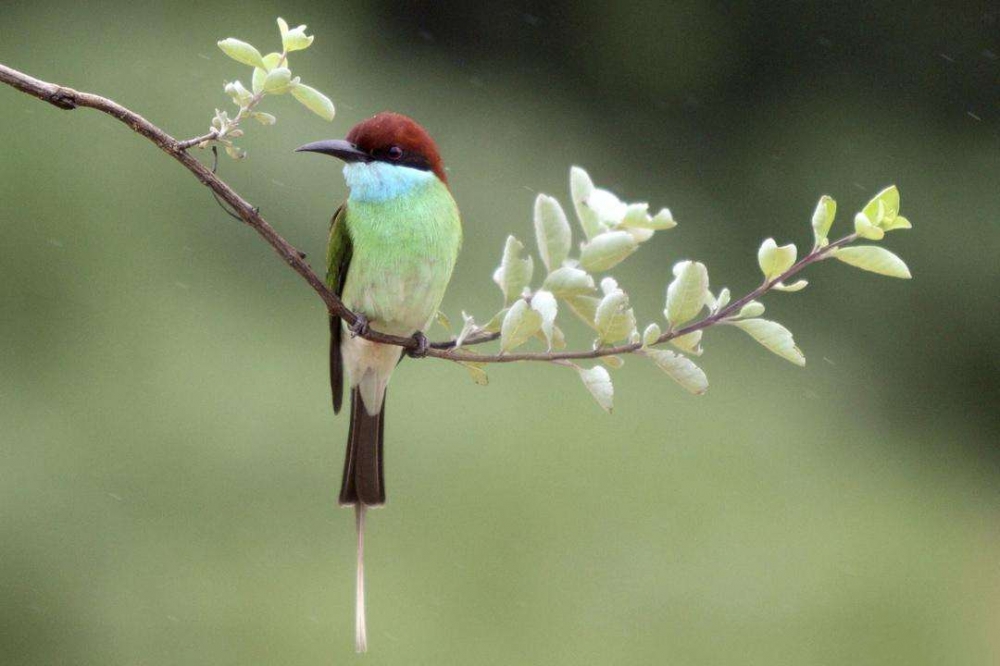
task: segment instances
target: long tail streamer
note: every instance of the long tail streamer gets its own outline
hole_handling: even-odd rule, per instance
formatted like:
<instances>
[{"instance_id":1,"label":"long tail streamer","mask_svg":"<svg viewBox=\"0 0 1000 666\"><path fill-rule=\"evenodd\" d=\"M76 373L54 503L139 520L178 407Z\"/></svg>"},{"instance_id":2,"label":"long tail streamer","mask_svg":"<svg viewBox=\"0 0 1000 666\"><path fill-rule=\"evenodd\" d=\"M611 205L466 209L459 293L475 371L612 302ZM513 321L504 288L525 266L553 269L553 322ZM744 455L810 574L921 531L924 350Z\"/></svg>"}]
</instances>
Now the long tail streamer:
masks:
<instances>
[{"instance_id":1,"label":"long tail streamer","mask_svg":"<svg viewBox=\"0 0 1000 666\"><path fill-rule=\"evenodd\" d=\"M356 583L356 653L362 653L367 652L366 618L364 584L364 531L365 505L360 501L355 505L356 513L357 547Z\"/></svg>"}]
</instances>

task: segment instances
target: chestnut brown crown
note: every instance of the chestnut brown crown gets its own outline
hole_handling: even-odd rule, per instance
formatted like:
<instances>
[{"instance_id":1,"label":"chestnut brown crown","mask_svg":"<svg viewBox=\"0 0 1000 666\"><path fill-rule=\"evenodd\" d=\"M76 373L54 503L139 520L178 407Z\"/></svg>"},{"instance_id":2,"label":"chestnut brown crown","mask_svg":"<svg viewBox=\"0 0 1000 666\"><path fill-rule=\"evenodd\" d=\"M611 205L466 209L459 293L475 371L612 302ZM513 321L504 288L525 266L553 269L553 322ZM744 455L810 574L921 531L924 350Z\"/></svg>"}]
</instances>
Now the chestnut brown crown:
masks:
<instances>
[{"instance_id":1,"label":"chestnut brown crown","mask_svg":"<svg viewBox=\"0 0 1000 666\"><path fill-rule=\"evenodd\" d=\"M372 117L355 125L349 132L346 139L358 149L366 153L374 160L425 170L433 171L442 182L446 183L447 179L439 152L435 143L426 130L414 120L402 114L387 111L379 113Z\"/></svg>"}]
</instances>

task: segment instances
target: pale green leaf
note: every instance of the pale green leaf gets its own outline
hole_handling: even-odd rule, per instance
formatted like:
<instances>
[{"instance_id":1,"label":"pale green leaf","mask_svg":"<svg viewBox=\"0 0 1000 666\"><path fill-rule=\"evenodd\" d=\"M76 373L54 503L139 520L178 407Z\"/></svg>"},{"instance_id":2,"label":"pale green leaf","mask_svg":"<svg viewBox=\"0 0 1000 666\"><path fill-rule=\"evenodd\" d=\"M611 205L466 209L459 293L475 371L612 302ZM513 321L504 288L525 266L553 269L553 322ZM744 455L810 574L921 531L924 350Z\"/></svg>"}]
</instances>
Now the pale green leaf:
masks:
<instances>
[{"instance_id":1,"label":"pale green leaf","mask_svg":"<svg viewBox=\"0 0 1000 666\"><path fill-rule=\"evenodd\" d=\"M624 215L618 224L619 228L649 228L645 225L651 219L648 213L649 203L633 203L626 205Z\"/></svg>"},{"instance_id":2,"label":"pale green leaf","mask_svg":"<svg viewBox=\"0 0 1000 666\"><path fill-rule=\"evenodd\" d=\"M773 321L761 319L748 319L728 322L742 329L767 349L791 362L801 366L805 366L805 358L801 351L795 344L791 332L783 326Z\"/></svg>"},{"instance_id":3,"label":"pale green leaf","mask_svg":"<svg viewBox=\"0 0 1000 666\"><path fill-rule=\"evenodd\" d=\"M893 222L898 214L900 203L900 196L897 188L893 185L886 188L877 194L866 205L861 211L874 226L884 229L886 224Z\"/></svg>"},{"instance_id":4,"label":"pale green leaf","mask_svg":"<svg viewBox=\"0 0 1000 666\"><path fill-rule=\"evenodd\" d=\"M797 250L795 244L790 244L778 247L773 238L768 238L762 244L758 252L758 260L760 268L766 280L770 281L782 274L794 265L797 255Z\"/></svg>"},{"instance_id":5,"label":"pale green leaf","mask_svg":"<svg viewBox=\"0 0 1000 666\"><path fill-rule=\"evenodd\" d=\"M618 226L623 229L630 229L655 231L673 228L676 224L669 209L663 207L653 218L648 214L649 205L645 203L636 203L627 205L625 214Z\"/></svg>"},{"instance_id":6,"label":"pale green leaf","mask_svg":"<svg viewBox=\"0 0 1000 666\"><path fill-rule=\"evenodd\" d=\"M575 295L562 298L564 301L577 316L585 323L592 328L594 327L595 315L600 299L591 296L581 295Z\"/></svg>"},{"instance_id":7,"label":"pale green leaf","mask_svg":"<svg viewBox=\"0 0 1000 666\"><path fill-rule=\"evenodd\" d=\"M586 271L597 272L606 271L618 264L638 248L638 243L632 235L625 231L609 231L600 234L593 238L582 247L580 263Z\"/></svg>"},{"instance_id":8,"label":"pale green leaf","mask_svg":"<svg viewBox=\"0 0 1000 666\"><path fill-rule=\"evenodd\" d=\"M836 203L834 199L824 194L820 199L814 212L812 219L812 227L814 232L815 246L820 247L826 245L828 234L836 215Z\"/></svg>"},{"instance_id":9,"label":"pale green leaf","mask_svg":"<svg viewBox=\"0 0 1000 666\"><path fill-rule=\"evenodd\" d=\"M884 229L874 225L869 217L865 213L861 212L855 216L855 232L861 237L870 240L881 240L884 236Z\"/></svg>"},{"instance_id":10,"label":"pale green leaf","mask_svg":"<svg viewBox=\"0 0 1000 666\"><path fill-rule=\"evenodd\" d=\"M435 316L437 323L445 330L448 335L452 335L452 327L451 322L448 316L442 311L438 310Z\"/></svg>"},{"instance_id":11,"label":"pale green leaf","mask_svg":"<svg viewBox=\"0 0 1000 666\"><path fill-rule=\"evenodd\" d=\"M882 227L884 231L889 231L899 229L910 229L912 225L908 219L898 214L893 221L885 223Z\"/></svg>"},{"instance_id":12,"label":"pale green leaf","mask_svg":"<svg viewBox=\"0 0 1000 666\"><path fill-rule=\"evenodd\" d=\"M626 228L618 225L617 229L623 230L630 234L634 238L637 243L642 243L650 239L655 234L654 230L636 227Z\"/></svg>"},{"instance_id":13,"label":"pale green leaf","mask_svg":"<svg viewBox=\"0 0 1000 666\"><path fill-rule=\"evenodd\" d=\"M802 279L790 284L786 284L782 282L775 283L772 288L778 291L789 292L797 292L802 290L808 285L808 281L804 279Z\"/></svg>"},{"instance_id":14,"label":"pale green leaf","mask_svg":"<svg viewBox=\"0 0 1000 666\"><path fill-rule=\"evenodd\" d=\"M600 361L610 368L615 369L620 369L624 364L624 360L622 357L615 355L608 355L600 357Z\"/></svg>"},{"instance_id":15,"label":"pale green leaf","mask_svg":"<svg viewBox=\"0 0 1000 666\"><path fill-rule=\"evenodd\" d=\"M243 64L255 67L264 67L264 61L259 51L250 44L234 38L228 38L217 43L220 49L229 57Z\"/></svg>"},{"instance_id":16,"label":"pale green leaf","mask_svg":"<svg viewBox=\"0 0 1000 666\"><path fill-rule=\"evenodd\" d=\"M548 274L542 286L558 297L564 298L575 295L589 294L595 290L594 278L585 271L575 267L563 266Z\"/></svg>"},{"instance_id":17,"label":"pale green leaf","mask_svg":"<svg viewBox=\"0 0 1000 666\"><path fill-rule=\"evenodd\" d=\"M234 103L240 106L245 106L250 102L254 94L247 90L239 80L225 84L225 92L233 98Z\"/></svg>"},{"instance_id":18,"label":"pale green leaf","mask_svg":"<svg viewBox=\"0 0 1000 666\"><path fill-rule=\"evenodd\" d=\"M263 57L263 67L255 67L252 79L252 89L255 94L263 92L264 82L269 71L277 67L282 63L281 54L272 52Z\"/></svg>"},{"instance_id":19,"label":"pale green leaf","mask_svg":"<svg viewBox=\"0 0 1000 666\"><path fill-rule=\"evenodd\" d=\"M538 249L543 262L549 271L553 271L559 268L567 257L571 246L571 230L566 215L558 201L551 196L539 194L535 200L534 213L534 224Z\"/></svg>"},{"instance_id":20,"label":"pale green leaf","mask_svg":"<svg viewBox=\"0 0 1000 666\"><path fill-rule=\"evenodd\" d=\"M718 312L729 304L731 297L731 293L728 287L721 289L718 297L712 298L708 305L710 309L713 313ZM711 293L709 293L710 297Z\"/></svg>"},{"instance_id":21,"label":"pale green leaf","mask_svg":"<svg viewBox=\"0 0 1000 666\"><path fill-rule=\"evenodd\" d=\"M544 336L549 349L553 349L554 333L554 323L558 310L558 306L555 296L550 292L543 290L539 290L531 296L531 308L537 312L541 317L541 330Z\"/></svg>"},{"instance_id":22,"label":"pale green leaf","mask_svg":"<svg viewBox=\"0 0 1000 666\"><path fill-rule=\"evenodd\" d=\"M698 356L702 355L703 350L700 344L703 334L703 330L697 330L681 336L671 339L670 343L677 348L688 353Z\"/></svg>"},{"instance_id":23,"label":"pale green leaf","mask_svg":"<svg viewBox=\"0 0 1000 666\"><path fill-rule=\"evenodd\" d=\"M697 316L711 297L709 290L709 279L707 269L703 263L690 261L683 261L676 264L673 269L674 280L668 285L664 314L671 327L675 328Z\"/></svg>"},{"instance_id":24,"label":"pale green leaf","mask_svg":"<svg viewBox=\"0 0 1000 666\"><path fill-rule=\"evenodd\" d=\"M502 323L510 308L503 308L497 313L482 327L485 332L495 333L501 330Z\"/></svg>"},{"instance_id":25,"label":"pale green leaf","mask_svg":"<svg viewBox=\"0 0 1000 666\"><path fill-rule=\"evenodd\" d=\"M520 258L524 248L523 244L512 235L507 238L500 266L495 271L493 277L494 282L501 288L505 299L505 304L510 305L515 300L520 297L524 289L530 282L533 272L533 262L532 257Z\"/></svg>"},{"instance_id":26,"label":"pale green leaf","mask_svg":"<svg viewBox=\"0 0 1000 666\"><path fill-rule=\"evenodd\" d=\"M626 221L622 221L625 227L627 220L628 225L653 230L666 230L675 227L677 224L668 208L662 208L656 215L651 217L647 214L644 215L644 219L640 220L626 216ZM646 204L642 204L643 208L648 208Z\"/></svg>"},{"instance_id":27,"label":"pale green leaf","mask_svg":"<svg viewBox=\"0 0 1000 666\"><path fill-rule=\"evenodd\" d=\"M265 73L283 64L287 66L287 56L283 63L282 54L277 52L271 52L263 57L263 61Z\"/></svg>"},{"instance_id":28,"label":"pale green leaf","mask_svg":"<svg viewBox=\"0 0 1000 666\"><path fill-rule=\"evenodd\" d=\"M611 276L607 276L601 280L600 285L601 292L606 296L619 289L617 281Z\"/></svg>"},{"instance_id":29,"label":"pale green leaf","mask_svg":"<svg viewBox=\"0 0 1000 666\"><path fill-rule=\"evenodd\" d=\"M333 102L321 92L307 85L301 83L291 89L292 95L307 108L322 118L328 121L332 121L335 114L335 108Z\"/></svg>"},{"instance_id":30,"label":"pale green leaf","mask_svg":"<svg viewBox=\"0 0 1000 666\"><path fill-rule=\"evenodd\" d=\"M601 407L606 411L610 413L613 407L613 397L614 391L612 382L609 373L604 367L598 365L590 368L575 367L579 375L585 386Z\"/></svg>"},{"instance_id":31,"label":"pale green leaf","mask_svg":"<svg viewBox=\"0 0 1000 666\"><path fill-rule=\"evenodd\" d=\"M489 381L485 363L472 362L466 361L459 361L459 363L467 369L471 378L477 385L484 386L488 385Z\"/></svg>"},{"instance_id":32,"label":"pale green leaf","mask_svg":"<svg viewBox=\"0 0 1000 666\"><path fill-rule=\"evenodd\" d=\"M504 318L501 328L500 348L502 352L510 351L523 344L533 336L542 326L542 315L531 308L525 299L519 299L510 308Z\"/></svg>"},{"instance_id":33,"label":"pale green leaf","mask_svg":"<svg viewBox=\"0 0 1000 666\"><path fill-rule=\"evenodd\" d=\"M614 288L610 289L597 305L594 317L594 328L598 334L598 343L602 345L615 342L629 337L635 327L635 318L633 310L629 306L628 296L615 284Z\"/></svg>"},{"instance_id":34,"label":"pale green leaf","mask_svg":"<svg viewBox=\"0 0 1000 666\"><path fill-rule=\"evenodd\" d=\"M658 367L668 374L671 378L688 391L696 395L704 394L708 388L707 376L695 363L686 357L669 350L646 348L642 353L655 362Z\"/></svg>"},{"instance_id":35,"label":"pale green leaf","mask_svg":"<svg viewBox=\"0 0 1000 666\"><path fill-rule=\"evenodd\" d=\"M277 67L268 72L264 80L262 89L266 93L280 94L280 92L287 89L291 81L291 71L286 67Z\"/></svg>"},{"instance_id":36,"label":"pale green leaf","mask_svg":"<svg viewBox=\"0 0 1000 666\"><path fill-rule=\"evenodd\" d=\"M837 249L833 254L834 258L853 266L875 273L892 277L907 279L911 278L911 274L905 262L893 253L883 248L875 246L856 246Z\"/></svg>"},{"instance_id":37,"label":"pale green leaf","mask_svg":"<svg viewBox=\"0 0 1000 666\"><path fill-rule=\"evenodd\" d=\"M751 301L748 303L744 304L736 314L735 316L740 317L744 319L748 319L752 317L758 317L764 314L764 304L759 301Z\"/></svg>"},{"instance_id":38,"label":"pale green leaf","mask_svg":"<svg viewBox=\"0 0 1000 666\"><path fill-rule=\"evenodd\" d=\"M600 188L595 188L586 202L587 207L595 213L602 228L606 229L620 224L626 214L628 206L610 191Z\"/></svg>"},{"instance_id":39,"label":"pale green leaf","mask_svg":"<svg viewBox=\"0 0 1000 666\"><path fill-rule=\"evenodd\" d=\"M557 350L565 349L567 345L564 333L558 325L554 325L552 328L552 349Z\"/></svg>"},{"instance_id":40,"label":"pale green leaf","mask_svg":"<svg viewBox=\"0 0 1000 666\"><path fill-rule=\"evenodd\" d=\"M658 324L652 323L647 326L642 335L642 345L645 347L650 346L656 343L662 332Z\"/></svg>"},{"instance_id":41,"label":"pale green leaf","mask_svg":"<svg viewBox=\"0 0 1000 666\"><path fill-rule=\"evenodd\" d=\"M274 125L276 122L276 117L271 114L263 112L254 112L252 115L253 118L259 122L264 125Z\"/></svg>"},{"instance_id":42,"label":"pale green leaf","mask_svg":"<svg viewBox=\"0 0 1000 666\"><path fill-rule=\"evenodd\" d=\"M583 231L587 239L593 238L604 230L599 221L597 214L588 207L587 203L595 188L589 175L582 167L572 166L570 172L570 187L574 208Z\"/></svg>"},{"instance_id":43,"label":"pale green leaf","mask_svg":"<svg viewBox=\"0 0 1000 666\"><path fill-rule=\"evenodd\" d=\"M281 36L284 50L288 52L306 49L313 41L314 37L305 35L306 25L301 25L294 29L289 29L287 23L281 18L277 19Z\"/></svg>"},{"instance_id":44,"label":"pale green leaf","mask_svg":"<svg viewBox=\"0 0 1000 666\"><path fill-rule=\"evenodd\" d=\"M562 330L557 326L553 324L551 332L551 341L541 329L535 333L535 337L539 339L544 344L549 347L549 350L558 350L565 349L566 345L566 341Z\"/></svg>"}]
</instances>

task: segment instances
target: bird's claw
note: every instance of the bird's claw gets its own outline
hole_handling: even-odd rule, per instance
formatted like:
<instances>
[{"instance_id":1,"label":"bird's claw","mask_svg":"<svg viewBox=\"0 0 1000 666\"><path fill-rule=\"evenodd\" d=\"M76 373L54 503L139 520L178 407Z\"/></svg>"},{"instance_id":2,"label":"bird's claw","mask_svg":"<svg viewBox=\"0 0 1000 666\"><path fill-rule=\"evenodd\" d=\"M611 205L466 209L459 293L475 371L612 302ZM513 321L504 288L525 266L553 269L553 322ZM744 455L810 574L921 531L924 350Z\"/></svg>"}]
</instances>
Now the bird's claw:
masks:
<instances>
[{"instance_id":1,"label":"bird's claw","mask_svg":"<svg viewBox=\"0 0 1000 666\"><path fill-rule=\"evenodd\" d=\"M426 357L429 347L429 343L426 336L423 332L419 331L412 336L417 346L414 348L407 349L407 355L412 358L422 358Z\"/></svg>"},{"instance_id":2,"label":"bird's claw","mask_svg":"<svg viewBox=\"0 0 1000 666\"><path fill-rule=\"evenodd\" d=\"M356 319L354 323L349 326L352 337L356 337L359 336L364 337L368 335L370 331L370 326L367 317L359 313L355 313Z\"/></svg>"}]
</instances>

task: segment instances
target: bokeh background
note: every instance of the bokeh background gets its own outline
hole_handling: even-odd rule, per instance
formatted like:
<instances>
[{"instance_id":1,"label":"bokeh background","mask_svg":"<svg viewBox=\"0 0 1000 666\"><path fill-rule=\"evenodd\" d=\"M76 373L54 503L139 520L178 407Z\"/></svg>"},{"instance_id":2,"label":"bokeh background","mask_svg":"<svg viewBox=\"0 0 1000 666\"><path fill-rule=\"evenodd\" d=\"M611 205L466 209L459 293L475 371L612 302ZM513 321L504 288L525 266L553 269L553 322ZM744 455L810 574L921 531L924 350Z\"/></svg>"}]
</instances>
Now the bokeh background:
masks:
<instances>
[{"instance_id":1,"label":"bokeh background","mask_svg":"<svg viewBox=\"0 0 1000 666\"><path fill-rule=\"evenodd\" d=\"M638 358L616 373L616 412L604 415L569 370L538 365L495 368L488 388L475 387L461 368L434 361L402 363L388 401L388 506L371 517L369 531L370 664L996 664L1000 659L1000 482L997 369L1000 140L1000 9L985 3L791 2L787 3L423 2L75 2L7 0L0 5L0 61L42 78L113 97L180 137L204 133L225 81L248 73L216 49L215 40L234 35L266 48L278 45L274 17L307 23L317 41L294 61L295 72L336 100L339 116L329 125L285 98L265 103L279 124L249 129L247 162L224 161L221 174L319 265L330 215L345 193L337 163L291 153L305 141L342 136L354 122L392 108L420 119L440 142L468 235L444 311L488 317L499 304L490 276L508 232L531 241L531 203L539 190L568 201L568 167L577 163L624 198L669 206L679 222L615 271L645 322L658 320L672 263L692 257L707 262L714 284L742 293L758 283L755 251L764 237L810 244L809 214L821 193L839 200L839 232L873 193L895 182L914 231L891 233L885 243L908 261L915 279L897 282L831 262L812 269L805 293L768 297L769 315L791 327L810 362L804 370L772 356L735 329L709 333L701 362L713 385L705 397L692 398ZM0 97L0 656L2 664L341 664L353 662L353 518L335 505L347 423L328 408L326 317L317 298L253 233L226 217L191 175L114 120L89 110L66 113L4 87ZM572 326L573 345L589 344Z\"/></svg>"}]
</instances>

